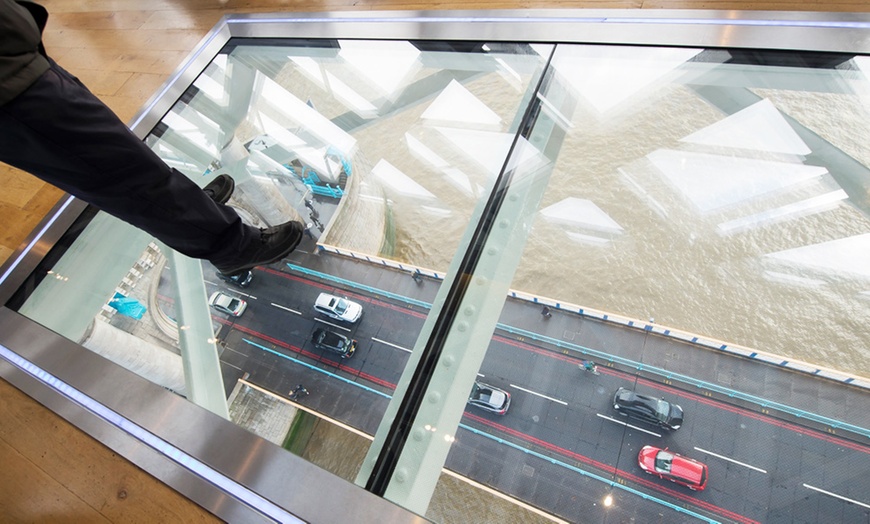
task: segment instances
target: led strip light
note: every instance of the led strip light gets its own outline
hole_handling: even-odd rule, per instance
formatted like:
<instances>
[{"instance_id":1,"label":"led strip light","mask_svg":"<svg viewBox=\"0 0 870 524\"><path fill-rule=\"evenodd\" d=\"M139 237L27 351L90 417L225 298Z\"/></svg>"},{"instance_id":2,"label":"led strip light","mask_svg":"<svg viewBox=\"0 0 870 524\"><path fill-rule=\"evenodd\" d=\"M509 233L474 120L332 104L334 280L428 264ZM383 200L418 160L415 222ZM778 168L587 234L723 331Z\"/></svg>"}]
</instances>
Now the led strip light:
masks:
<instances>
[{"instance_id":1,"label":"led strip light","mask_svg":"<svg viewBox=\"0 0 870 524\"><path fill-rule=\"evenodd\" d=\"M13 365L64 397L77 404L98 417L171 460L183 468L211 484L262 515L280 523L301 523L305 522L246 487L219 472L121 415L88 396L0 344L0 355Z\"/></svg>"}]
</instances>

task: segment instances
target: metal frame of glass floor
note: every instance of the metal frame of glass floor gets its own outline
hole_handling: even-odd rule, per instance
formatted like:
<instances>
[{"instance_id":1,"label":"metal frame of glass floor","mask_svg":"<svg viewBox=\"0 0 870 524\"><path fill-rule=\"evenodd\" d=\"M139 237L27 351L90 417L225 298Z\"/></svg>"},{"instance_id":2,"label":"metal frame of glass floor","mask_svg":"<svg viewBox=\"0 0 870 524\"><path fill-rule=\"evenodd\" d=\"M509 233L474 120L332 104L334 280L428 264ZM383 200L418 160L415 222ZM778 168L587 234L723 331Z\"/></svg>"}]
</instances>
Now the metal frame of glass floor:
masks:
<instances>
[{"instance_id":1,"label":"metal frame of glass floor","mask_svg":"<svg viewBox=\"0 0 870 524\"><path fill-rule=\"evenodd\" d=\"M224 17L129 125L159 156L203 186L218 173L232 174L239 186L230 203L249 224L271 225L290 216L307 222L307 238L287 260L256 270L249 288L218 280L211 265L179 256L145 235L69 197L64 200L0 272L0 376L226 521L459 521L478 511L475 520L622 521L654 513L672 521L747 522L781 518L807 523L835 513L847 522L866 518L870 453L865 320L870 307L870 153L870 15L691 11L526 10L242 15ZM638 454L645 445L670 449L704 462L709 469L708 489L696 493L644 473ZM685 413L684 426L674 431L619 416L612 397L620 387L665 400ZM362 318L348 324L311 308L322 292L362 306ZM355 353L338 356L311 340L322 328L355 341ZM219 291L248 302L238 319L209 309L206 298ZM602 373L591 375L578 367L593 359ZM303 384L311 394L300 399L294 387ZM477 406L466 404L475 382Z\"/></svg>"}]
</instances>

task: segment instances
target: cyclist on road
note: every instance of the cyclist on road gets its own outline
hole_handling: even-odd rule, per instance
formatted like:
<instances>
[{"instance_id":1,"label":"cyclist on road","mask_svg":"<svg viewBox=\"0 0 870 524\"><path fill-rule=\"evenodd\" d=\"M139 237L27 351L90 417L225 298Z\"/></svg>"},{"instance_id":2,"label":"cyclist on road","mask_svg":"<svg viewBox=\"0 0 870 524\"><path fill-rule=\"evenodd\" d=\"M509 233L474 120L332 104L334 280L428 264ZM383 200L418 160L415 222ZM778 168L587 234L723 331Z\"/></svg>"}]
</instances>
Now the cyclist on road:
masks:
<instances>
[{"instance_id":1,"label":"cyclist on road","mask_svg":"<svg viewBox=\"0 0 870 524\"><path fill-rule=\"evenodd\" d=\"M580 367L586 371L597 375L599 373L597 369L597 365L592 361L588 360L584 360L580 362Z\"/></svg>"}]
</instances>

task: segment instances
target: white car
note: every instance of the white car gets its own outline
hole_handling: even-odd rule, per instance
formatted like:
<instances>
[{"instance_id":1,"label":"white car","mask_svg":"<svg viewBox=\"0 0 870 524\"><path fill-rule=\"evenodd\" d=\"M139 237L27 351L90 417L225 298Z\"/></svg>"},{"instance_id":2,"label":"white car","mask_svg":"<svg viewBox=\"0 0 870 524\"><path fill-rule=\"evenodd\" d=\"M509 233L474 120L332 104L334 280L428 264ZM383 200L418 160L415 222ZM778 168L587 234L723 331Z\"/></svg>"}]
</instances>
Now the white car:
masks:
<instances>
[{"instance_id":1,"label":"white car","mask_svg":"<svg viewBox=\"0 0 870 524\"><path fill-rule=\"evenodd\" d=\"M358 321L362 313L362 306L350 300L329 294L325 293L321 293L316 300L314 307L315 311L337 320L350 323L354 323Z\"/></svg>"},{"instance_id":2,"label":"white car","mask_svg":"<svg viewBox=\"0 0 870 524\"><path fill-rule=\"evenodd\" d=\"M468 404L472 405L498 415L504 415L507 411L510 405L511 398L510 393L504 390L481 382L475 381L470 395L468 400Z\"/></svg>"},{"instance_id":3,"label":"white car","mask_svg":"<svg viewBox=\"0 0 870 524\"><path fill-rule=\"evenodd\" d=\"M247 305L245 301L239 298L233 297L223 292L217 291L210 296L209 301L209 305L216 310L235 317L241 316L244 312Z\"/></svg>"}]
</instances>

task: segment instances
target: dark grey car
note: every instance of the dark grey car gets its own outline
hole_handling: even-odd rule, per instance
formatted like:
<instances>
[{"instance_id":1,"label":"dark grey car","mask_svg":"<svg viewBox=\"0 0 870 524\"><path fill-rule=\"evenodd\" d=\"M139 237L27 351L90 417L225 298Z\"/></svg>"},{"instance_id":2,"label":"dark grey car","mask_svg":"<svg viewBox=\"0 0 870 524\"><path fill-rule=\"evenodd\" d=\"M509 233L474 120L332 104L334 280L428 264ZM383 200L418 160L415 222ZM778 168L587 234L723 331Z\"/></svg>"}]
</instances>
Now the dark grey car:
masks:
<instances>
[{"instance_id":1,"label":"dark grey car","mask_svg":"<svg viewBox=\"0 0 870 524\"><path fill-rule=\"evenodd\" d=\"M227 283L243 288L247 288L251 283L253 276L252 270L248 270L236 275L230 276L225 275L218 271L214 273L219 279Z\"/></svg>"},{"instance_id":2,"label":"dark grey car","mask_svg":"<svg viewBox=\"0 0 870 524\"><path fill-rule=\"evenodd\" d=\"M615 410L621 415L630 417L671 430L679 429L683 422L683 410L679 405L670 403L662 399L636 393L621 386L614 395L613 404Z\"/></svg>"},{"instance_id":3,"label":"dark grey car","mask_svg":"<svg viewBox=\"0 0 870 524\"><path fill-rule=\"evenodd\" d=\"M312 341L315 347L332 351L338 354L343 358L350 358L355 351L357 345L357 341L349 338L341 334L322 328L317 328L312 335Z\"/></svg>"}]
</instances>

